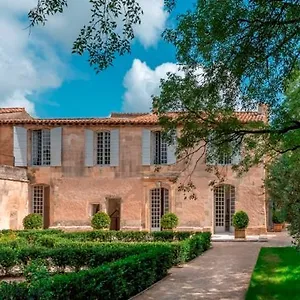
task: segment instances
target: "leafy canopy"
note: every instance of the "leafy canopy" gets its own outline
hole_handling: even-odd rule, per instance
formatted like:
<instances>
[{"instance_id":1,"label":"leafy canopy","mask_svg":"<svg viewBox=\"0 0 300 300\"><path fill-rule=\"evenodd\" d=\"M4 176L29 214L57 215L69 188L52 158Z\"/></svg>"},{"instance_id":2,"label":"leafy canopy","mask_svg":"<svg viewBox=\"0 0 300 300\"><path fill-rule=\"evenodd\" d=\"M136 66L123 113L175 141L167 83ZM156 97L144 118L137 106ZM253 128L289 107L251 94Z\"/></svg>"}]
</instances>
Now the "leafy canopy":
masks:
<instances>
[{"instance_id":1,"label":"leafy canopy","mask_svg":"<svg viewBox=\"0 0 300 300\"><path fill-rule=\"evenodd\" d=\"M299 130L300 122L287 107L286 97L299 100L300 17L300 1L285 1L281 0L267 1L250 0L246 1L226 0L222 1L210 0L205 1L197 0L194 9L179 16L176 27L165 31L164 38L175 46L178 61L185 73L185 76L170 74L167 79L161 81L162 93L152 101L166 132L182 125L181 135L178 141L178 153L180 158L188 158L197 152L204 154L210 144L224 152L228 151L228 144L233 143L237 149L243 146L244 156L239 168L242 171L247 171L249 167L262 161L264 154L268 153L288 151L299 145L286 145L285 134ZM265 104L266 118L260 122L251 122L244 124L235 113L236 110L250 111L256 109L259 103ZM170 118L169 111L179 112Z\"/></svg>"}]
</instances>

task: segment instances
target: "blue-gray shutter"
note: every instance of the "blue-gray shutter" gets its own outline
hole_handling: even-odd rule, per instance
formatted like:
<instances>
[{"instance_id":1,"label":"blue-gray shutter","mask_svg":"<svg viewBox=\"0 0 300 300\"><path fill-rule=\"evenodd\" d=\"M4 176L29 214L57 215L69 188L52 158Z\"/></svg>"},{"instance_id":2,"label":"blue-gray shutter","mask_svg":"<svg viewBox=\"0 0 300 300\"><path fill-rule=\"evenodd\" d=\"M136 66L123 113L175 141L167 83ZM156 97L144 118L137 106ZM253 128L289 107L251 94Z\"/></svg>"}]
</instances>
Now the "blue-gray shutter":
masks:
<instances>
[{"instance_id":1,"label":"blue-gray shutter","mask_svg":"<svg viewBox=\"0 0 300 300\"><path fill-rule=\"evenodd\" d=\"M115 129L110 131L110 165L113 166L119 166L119 129Z\"/></svg>"},{"instance_id":2,"label":"blue-gray shutter","mask_svg":"<svg viewBox=\"0 0 300 300\"><path fill-rule=\"evenodd\" d=\"M177 141L177 137L175 133L174 135L172 144L169 144L167 147L167 164L176 164L176 153Z\"/></svg>"},{"instance_id":3,"label":"blue-gray shutter","mask_svg":"<svg viewBox=\"0 0 300 300\"><path fill-rule=\"evenodd\" d=\"M150 165L151 163L151 131L147 129L143 129L142 136L142 165Z\"/></svg>"},{"instance_id":4,"label":"blue-gray shutter","mask_svg":"<svg viewBox=\"0 0 300 300\"><path fill-rule=\"evenodd\" d=\"M15 166L27 166L27 129L23 127L19 127L15 126L14 129L14 140L13 138L14 144L14 154Z\"/></svg>"},{"instance_id":5,"label":"blue-gray shutter","mask_svg":"<svg viewBox=\"0 0 300 300\"><path fill-rule=\"evenodd\" d=\"M94 133L92 130L86 129L85 132L85 166L89 167L94 166Z\"/></svg>"},{"instance_id":6,"label":"blue-gray shutter","mask_svg":"<svg viewBox=\"0 0 300 300\"><path fill-rule=\"evenodd\" d=\"M62 148L62 129L61 127L57 127L50 130L50 137L51 157L51 166L61 166Z\"/></svg>"}]
</instances>

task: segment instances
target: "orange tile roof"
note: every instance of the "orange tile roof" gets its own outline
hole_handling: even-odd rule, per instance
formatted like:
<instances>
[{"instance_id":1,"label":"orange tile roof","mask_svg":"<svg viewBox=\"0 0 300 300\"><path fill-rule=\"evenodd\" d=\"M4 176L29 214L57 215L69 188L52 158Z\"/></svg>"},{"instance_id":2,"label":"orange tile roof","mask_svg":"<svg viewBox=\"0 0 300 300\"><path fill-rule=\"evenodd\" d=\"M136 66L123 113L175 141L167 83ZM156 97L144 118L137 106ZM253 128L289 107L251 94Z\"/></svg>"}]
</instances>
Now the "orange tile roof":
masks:
<instances>
[{"instance_id":1,"label":"orange tile roof","mask_svg":"<svg viewBox=\"0 0 300 300\"><path fill-rule=\"evenodd\" d=\"M23 124L46 125L154 125L158 124L158 118L156 114L148 113L133 114L113 113L111 117L105 118L78 118L44 119L33 118L31 119L15 119L11 118L0 120L0 124ZM241 122L264 121L264 114L257 112L238 112L237 115Z\"/></svg>"},{"instance_id":2,"label":"orange tile roof","mask_svg":"<svg viewBox=\"0 0 300 300\"><path fill-rule=\"evenodd\" d=\"M15 108L0 108L0 114L12 113L25 112L25 108L13 107Z\"/></svg>"}]
</instances>

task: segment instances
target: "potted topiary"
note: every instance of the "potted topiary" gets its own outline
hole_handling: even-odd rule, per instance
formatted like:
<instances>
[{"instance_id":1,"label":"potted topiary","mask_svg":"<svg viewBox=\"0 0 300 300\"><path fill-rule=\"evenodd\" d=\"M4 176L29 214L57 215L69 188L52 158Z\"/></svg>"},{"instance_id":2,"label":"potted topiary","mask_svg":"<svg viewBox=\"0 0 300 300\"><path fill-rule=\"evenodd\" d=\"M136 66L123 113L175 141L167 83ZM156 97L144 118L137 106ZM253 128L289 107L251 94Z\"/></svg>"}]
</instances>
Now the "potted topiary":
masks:
<instances>
[{"instance_id":1,"label":"potted topiary","mask_svg":"<svg viewBox=\"0 0 300 300\"><path fill-rule=\"evenodd\" d=\"M41 215L36 213L32 213L24 217L23 222L24 229L41 229L43 226L43 219Z\"/></svg>"},{"instance_id":2,"label":"potted topiary","mask_svg":"<svg viewBox=\"0 0 300 300\"><path fill-rule=\"evenodd\" d=\"M111 219L109 215L107 213L103 212L97 212L93 217L91 221L91 225L93 228L94 229L100 229L105 230L109 229L111 221Z\"/></svg>"},{"instance_id":3,"label":"potted topiary","mask_svg":"<svg viewBox=\"0 0 300 300\"><path fill-rule=\"evenodd\" d=\"M246 236L246 232L245 234L246 229L248 226L249 222L249 218L246 212L242 211L237 211L233 216L232 222L235 229L235 238L245 238Z\"/></svg>"},{"instance_id":4,"label":"potted topiary","mask_svg":"<svg viewBox=\"0 0 300 300\"><path fill-rule=\"evenodd\" d=\"M171 230L175 229L178 225L179 220L177 216L173 213L167 213L163 215L161 221L161 226L163 230Z\"/></svg>"},{"instance_id":5,"label":"potted topiary","mask_svg":"<svg viewBox=\"0 0 300 300\"><path fill-rule=\"evenodd\" d=\"M272 216L273 226L274 232L281 232L282 230L284 220L283 215L280 211L276 210L274 210Z\"/></svg>"}]
</instances>

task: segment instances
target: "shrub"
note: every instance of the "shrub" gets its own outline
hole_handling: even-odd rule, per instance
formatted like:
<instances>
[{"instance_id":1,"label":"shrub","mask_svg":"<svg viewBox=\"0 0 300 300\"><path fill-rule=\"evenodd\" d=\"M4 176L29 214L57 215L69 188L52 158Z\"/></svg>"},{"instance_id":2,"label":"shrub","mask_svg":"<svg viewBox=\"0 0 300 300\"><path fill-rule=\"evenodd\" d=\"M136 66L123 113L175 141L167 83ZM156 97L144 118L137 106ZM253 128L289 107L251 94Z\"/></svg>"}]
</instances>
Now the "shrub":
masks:
<instances>
[{"instance_id":1,"label":"shrub","mask_svg":"<svg viewBox=\"0 0 300 300\"><path fill-rule=\"evenodd\" d=\"M43 219L41 215L39 214L34 213L27 215L23 220L23 225L25 229L41 229L43 226Z\"/></svg>"},{"instance_id":2,"label":"shrub","mask_svg":"<svg viewBox=\"0 0 300 300\"><path fill-rule=\"evenodd\" d=\"M27 268L26 275L30 275L30 281L19 283L0 283L0 299L25 299L86 299L128 299L164 277L171 266L192 259L210 247L211 233L198 233L189 238L180 242L168 243L116 243L96 244L92 246L78 247L67 247L63 249L28 248L23 250L23 257L15 252L10 252L13 261L31 262L36 259L47 261L51 252L51 260L57 265L89 266L91 269L70 273L48 276L44 265L40 263L34 263ZM112 262L100 265L104 259Z\"/></svg>"},{"instance_id":3,"label":"shrub","mask_svg":"<svg viewBox=\"0 0 300 300\"><path fill-rule=\"evenodd\" d=\"M95 229L108 229L110 225L111 221L109 215L104 212L97 212L93 217L91 222L91 226Z\"/></svg>"},{"instance_id":4,"label":"shrub","mask_svg":"<svg viewBox=\"0 0 300 300\"><path fill-rule=\"evenodd\" d=\"M168 213L164 215L163 214L161 221L161 225L163 229L171 229L171 230L177 227L179 221L177 216L173 213Z\"/></svg>"},{"instance_id":5,"label":"shrub","mask_svg":"<svg viewBox=\"0 0 300 300\"><path fill-rule=\"evenodd\" d=\"M244 229L248 227L249 222L249 218L246 212L242 211L237 211L233 216L233 226L237 229Z\"/></svg>"},{"instance_id":6,"label":"shrub","mask_svg":"<svg viewBox=\"0 0 300 300\"><path fill-rule=\"evenodd\" d=\"M171 244L171 245L173 249L173 263L174 265L183 263L195 258L203 252L210 248L211 244L211 234L210 232L207 232L203 233L198 233L191 237L191 238L184 240L183 241Z\"/></svg>"},{"instance_id":7,"label":"shrub","mask_svg":"<svg viewBox=\"0 0 300 300\"><path fill-rule=\"evenodd\" d=\"M283 213L284 212L282 212L278 210L274 210L272 214L272 222L276 224L280 224L284 222L285 220Z\"/></svg>"},{"instance_id":8,"label":"shrub","mask_svg":"<svg viewBox=\"0 0 300 300\"><path fill-rule=\"evenodd\" d=\"M19 284L11 283L13 284L0 283L0 299L42 299L72 299L128 299L132 296L140 292L165 276L168 270L172 265L172 252L170 247L160 246L130 257L92 269L81 271L77 273L69 273L61 275L56 275L49 278L45 277L34 282L34 285L21 283Z\"/></svg>"}]
</instances>

